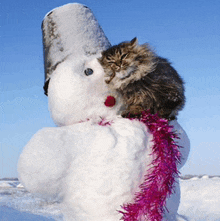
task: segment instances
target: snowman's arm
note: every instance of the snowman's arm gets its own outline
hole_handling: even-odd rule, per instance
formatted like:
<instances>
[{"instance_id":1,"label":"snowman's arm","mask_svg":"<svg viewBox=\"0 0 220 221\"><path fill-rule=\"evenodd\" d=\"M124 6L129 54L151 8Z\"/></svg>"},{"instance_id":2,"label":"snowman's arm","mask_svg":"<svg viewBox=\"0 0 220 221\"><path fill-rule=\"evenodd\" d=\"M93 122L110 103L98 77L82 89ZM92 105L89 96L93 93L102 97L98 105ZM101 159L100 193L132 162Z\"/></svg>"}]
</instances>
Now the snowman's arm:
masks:
<instances>
[{"instance_id":1,"label":"snowman's arm","mask_svg":"<svg viewBox=\"0 0 220 221\"><path fill-rule=\"evenodd\" d=\"M65 134L65 130L60 130L60 128L44 128L37 132L25 147L21 155L18 163L18 167L19 179L29 192L42 194L46 196L56 196L57 193L60 193L60 182L62 182L62 178L65 174L68 168L70 157L62 139Z\"/></svg>"},{"instance_id":2,"label":"snowman's arm","mask_svg":"<svg viewBox=\"0 0 220 221\"><path fill-rule=\"evenodd\" d=\"M181 156L181 161L179 165L178 163L178 170L182 168L185 164L188 158L190 150L190 142L188 137L185 131L184 130L176 120L173 121L169 124L173 126L173 131L175 131L178 135L180 139L178 139L176 140L177 144L182 148L180 148Z\"/></svg>"}]
</instances>

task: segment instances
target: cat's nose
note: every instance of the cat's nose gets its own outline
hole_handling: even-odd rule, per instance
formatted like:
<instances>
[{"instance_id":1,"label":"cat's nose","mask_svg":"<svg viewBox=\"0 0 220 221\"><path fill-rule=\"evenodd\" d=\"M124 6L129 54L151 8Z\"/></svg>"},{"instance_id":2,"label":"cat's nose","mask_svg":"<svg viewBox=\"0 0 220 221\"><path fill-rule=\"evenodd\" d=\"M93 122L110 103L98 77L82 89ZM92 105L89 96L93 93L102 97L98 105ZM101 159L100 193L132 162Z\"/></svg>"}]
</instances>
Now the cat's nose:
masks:
<instances>
[{"instance_id":1,"label":"cat's nose","mask_svg":"<svg viewBox=\"0 0 220 221\"><path fill-rule=\"evenodd\" d=\"M116 66L119 66L120 68L121 62L120 61L116 61L115 65L116 63Z\"/></svg>"}]
</instances>

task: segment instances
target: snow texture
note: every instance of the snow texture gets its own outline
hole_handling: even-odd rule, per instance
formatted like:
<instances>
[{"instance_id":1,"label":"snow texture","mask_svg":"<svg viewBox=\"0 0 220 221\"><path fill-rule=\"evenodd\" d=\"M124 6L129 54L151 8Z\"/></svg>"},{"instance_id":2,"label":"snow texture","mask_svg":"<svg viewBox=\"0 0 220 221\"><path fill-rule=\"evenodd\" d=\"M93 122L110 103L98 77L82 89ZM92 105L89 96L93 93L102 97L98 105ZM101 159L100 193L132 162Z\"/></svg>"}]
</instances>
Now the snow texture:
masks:
<instances>
[{"instance_id":1,"label":"snow texture","mask_svg":"<svg viewBox=\"0 0 220 221\"><path fill-rule=\"evenodd\" d=\"M73 63L72 60L67 60L59 65L53 74L50 81L48 93L49 103L49 107L52 117L54 121L58 126L71 125L75 123L86 121L88 119L92 119L96 122L100 122L103 117L107 120L112 118L118 113L121 108L120 100L119 96L115 94L115 92L110 91L104 81L104 73L103 69L96 59L91 58L83 61L86 63L82 65L82 61L78 59L78 64L77 62ZM117 97L116 105L112 107L106 107L104 103L108 96ZM88 68L93 69L93 74L87 77L84 72Z\"/></svg>"},{"instance_id":2,"label":"snow texture","mask_svg":"<svg viewBox=\"0 0 220 221\"><path fill-rule=\"evenodd\" d=\"M188 180L181 180L180 185L181 183L181 193L182 191L181 198L182 198L179 210L179 214L184 214L186 217L189 216L188 220L211 221L220 221L220 177L209 178L208 176L204 176L200 179L196 177Z\"/></svg>"},{"instance_id":3,"label":"snow texture","mask_svg":"<svg viewBox=\"0 0 220 221\"><path fill-rule=\"evenodd\" d=\"M52 200L45 200L41 198L37 197L30 193L25 190L19 182L13 181L7 180L9 181L0 181L0 220L3 221L52 221L62 221L63 217L59 208L59 202ZM180 179L181 195L181 201L180 206L178 212L178 221L220 221L220 211L219 207L220 203L220 177L214 177L204 176L202 177L193 177L189 179Z\"/></svg>"},{"instance_id":4,"label":"snow texture","mask_svg":"<svg viewBox=\"0 0 220 221\"><path fill-rule=\"evenodd\" d=\"M64 213L67 220L119 220L121 216L117 211L125 203L131 201L141 182L151 160L150 155L152 138L146 129L145 125L137 121L133 121L117 117L111 125L107 126L102 126L90 121L56 128L45 128L39 131L30 141L24 149L19 161L18 169L21 181L25 186L27 190L33 193L38 194L47 199L52 199L61 200L64 208ZM177 192L171 196L167 204L170 213L175 213L178 208L179 202L179 187L177 184L176 188ZM186 142L182 158L187 158L188 151L186 151L188 143L186 135L177 122L173 122L181 138L180 142Z\"/></svg>"},{"instance_id":5,"label":"snow texture","mask_svg":"<svg viewBox=\"0 0 220 221\"><path fill-rule=\"evenodd\" d=\"M146 166L149 162L148 158L149 154L146 144L150 144L149 140L151 137L147 132L145 126L136 121L131 121L127 119L118 118L111 126L101 126L96 124L92 124L90 121L65 127L55 128L44 128L35 135L25 148L20 158L18 170L20 174L20 179L27 189L33 193L39 193L48 198L57 197L63 200L67 220L74 220L70 218L73 217L77 220L101 220L119 220L121 215L117 211L123 203L131 200L135 191L143 178Z\"/></svg>"}]
</instances>

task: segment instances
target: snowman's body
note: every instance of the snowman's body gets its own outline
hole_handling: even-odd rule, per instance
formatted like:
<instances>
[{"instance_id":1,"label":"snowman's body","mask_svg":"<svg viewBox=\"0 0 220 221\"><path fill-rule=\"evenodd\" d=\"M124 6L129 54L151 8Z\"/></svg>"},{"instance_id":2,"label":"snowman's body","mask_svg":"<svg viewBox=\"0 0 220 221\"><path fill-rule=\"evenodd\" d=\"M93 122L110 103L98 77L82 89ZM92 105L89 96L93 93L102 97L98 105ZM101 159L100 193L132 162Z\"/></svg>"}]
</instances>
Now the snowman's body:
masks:
<instances>
[{"instance_id":1,"label":"snowman's body","mask_svg":"<svg viewBox=\"0 0 220 221\"><path fill-rule=\"evenodd\" d=\"M38 132L26 146L20 158L19 164L20 178L28 190L34 193L39 193L46 197L57 197L62 198L62 207L65 219L69 221L91 220L92 221L113 221L120 220L122 215L118 212L123 204L131 202L134 197L135 192L139 190L139 186L142 182L151 162L150 156L152 144L152 136L147 130L145 125L137 121L116 117L110 125L102 126L89 121L59 128L45 128ZM180 199L179 185L177 182L176 187L176 191L167 202L167 207L169 211L166 216L176 216ZM174 122L175 127L177 128L181 138L184 139L185 146L188 144L186 135L177 122ZM184 157L187 158L188 154L188 148L183 148L182 153L183 161L179 168L185 163Z\"/></svg>"},{"instance_id":2,"label":"snowman's body","mask_svg":"<svg viewBox=\"0 0 220 221\"><path fill-rule=\"evenodd\" d=\"M122 205L132 202L151 165L153 138L146 125L136 120L125 119L120 116L120 112L123 108L118 95L107 87L104 78L104 72L97 60L98 55L98 48L103 49L109 45L106 39L88 8L77 4L71 4L57 9L47 15L44 25L45 45L45 54L46 58L47 81L50 77L48 96L50 113L55 123L61 127L53 128L45 128L36 133L26 146L21 154L18 165L19 179L30 192L42 195L47 198L55 197L60 199L65 221L116 221L121 219L122 215L119 211ZM182 159L178 169L184 165L187 159L189 151L189 139L177 121L172 121L173 130L177 132L180 138L177 142L181 147ZM167 206L168 212L164 216L164 220L175 220L180 200L179 185L177 181L174 193L167 200ZM107 96L113 96L117 98L114 107L105 107L105 101ZM87 68L94 70L90 76L85 74ZM95 55L87 56L88 50L92 50ZM71 27L72 18L77 19ZM71 33L76 33L75 42ZM91 24L85 28L86 23ZM72 44L72 48L67 46ZM81 49L74 52L77 48Z\"/></svg>"},{"instance_id":3,"label":"snowman's body","mask_svg":"<svg viewBox=\"0 0 220 221\"><path fill-rule=\"evenodd\" d=\"M69 174L66 178L66 191L63 204L64 212L67 220L88 220L95 221L102 220L111 221L120 220L122 215L118 212L123 204L131 201L135 192L143 177L146 166L149 162L148 157L150 148L145 147L149 142L150 136L147 135L146 128L138 122L133 122L123 119L117 119L109 126L90 125L90 122L84 124L80 129L86 128L87 132L80 132L87 136L83 140L78 142L82 144L78 149L78 152L69 169ZM137 139L133 139L135 134Z\"/></svg>"}]
</instances>

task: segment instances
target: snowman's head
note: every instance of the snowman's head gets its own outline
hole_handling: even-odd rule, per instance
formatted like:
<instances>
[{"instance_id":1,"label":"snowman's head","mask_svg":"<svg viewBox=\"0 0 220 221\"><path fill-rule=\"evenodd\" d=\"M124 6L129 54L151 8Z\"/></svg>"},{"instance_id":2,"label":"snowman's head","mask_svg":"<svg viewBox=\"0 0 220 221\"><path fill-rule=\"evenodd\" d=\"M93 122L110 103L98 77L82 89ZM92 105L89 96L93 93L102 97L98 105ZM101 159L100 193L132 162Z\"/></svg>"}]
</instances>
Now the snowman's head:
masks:
<instances>
[{"instance_id":1,"label":"snowman's head","mask_svg":"<svg viewBox=\"0 0 220 221\"><path fill-rule=\"evenodd\" d=\"M42 24L44 51L45 78L46 82L45 88L47 93L48 87L49 108L53 119L56 124L60 126L65 125L71 125L71 124L92 119L100 121L103 118L108 118L117 114L120 107L120 103L118 97L114 105L114 97L118 95L111 94L104 80L104 71L96 59L100 54L100 52L111 46L103 31L89 8L81 4L73 3L55 9L46 15Z\"/></svg>"},{"instance_id":2,"label":"snowman's head","mask_svg":"<svg viewBox=\"0 0 220 221\"><path fill-rule=\"evenodd\" d=\"M56 69L52 75L49 84L48 92L49 106L52 118L58 126L70 125L76 123L88 120L92 120L99 122L103 119L110 119L117 115L120 111L122 102L120 102L120 97L114 92L110 91L105 82L103 69L95 57L88 59L80 57L77 62L73 62L70 58L60 64ZM113 100L109 102L109 98L112 98ZM113 102L115 97L115 103Z\"/></svg>"}]
</instances>

